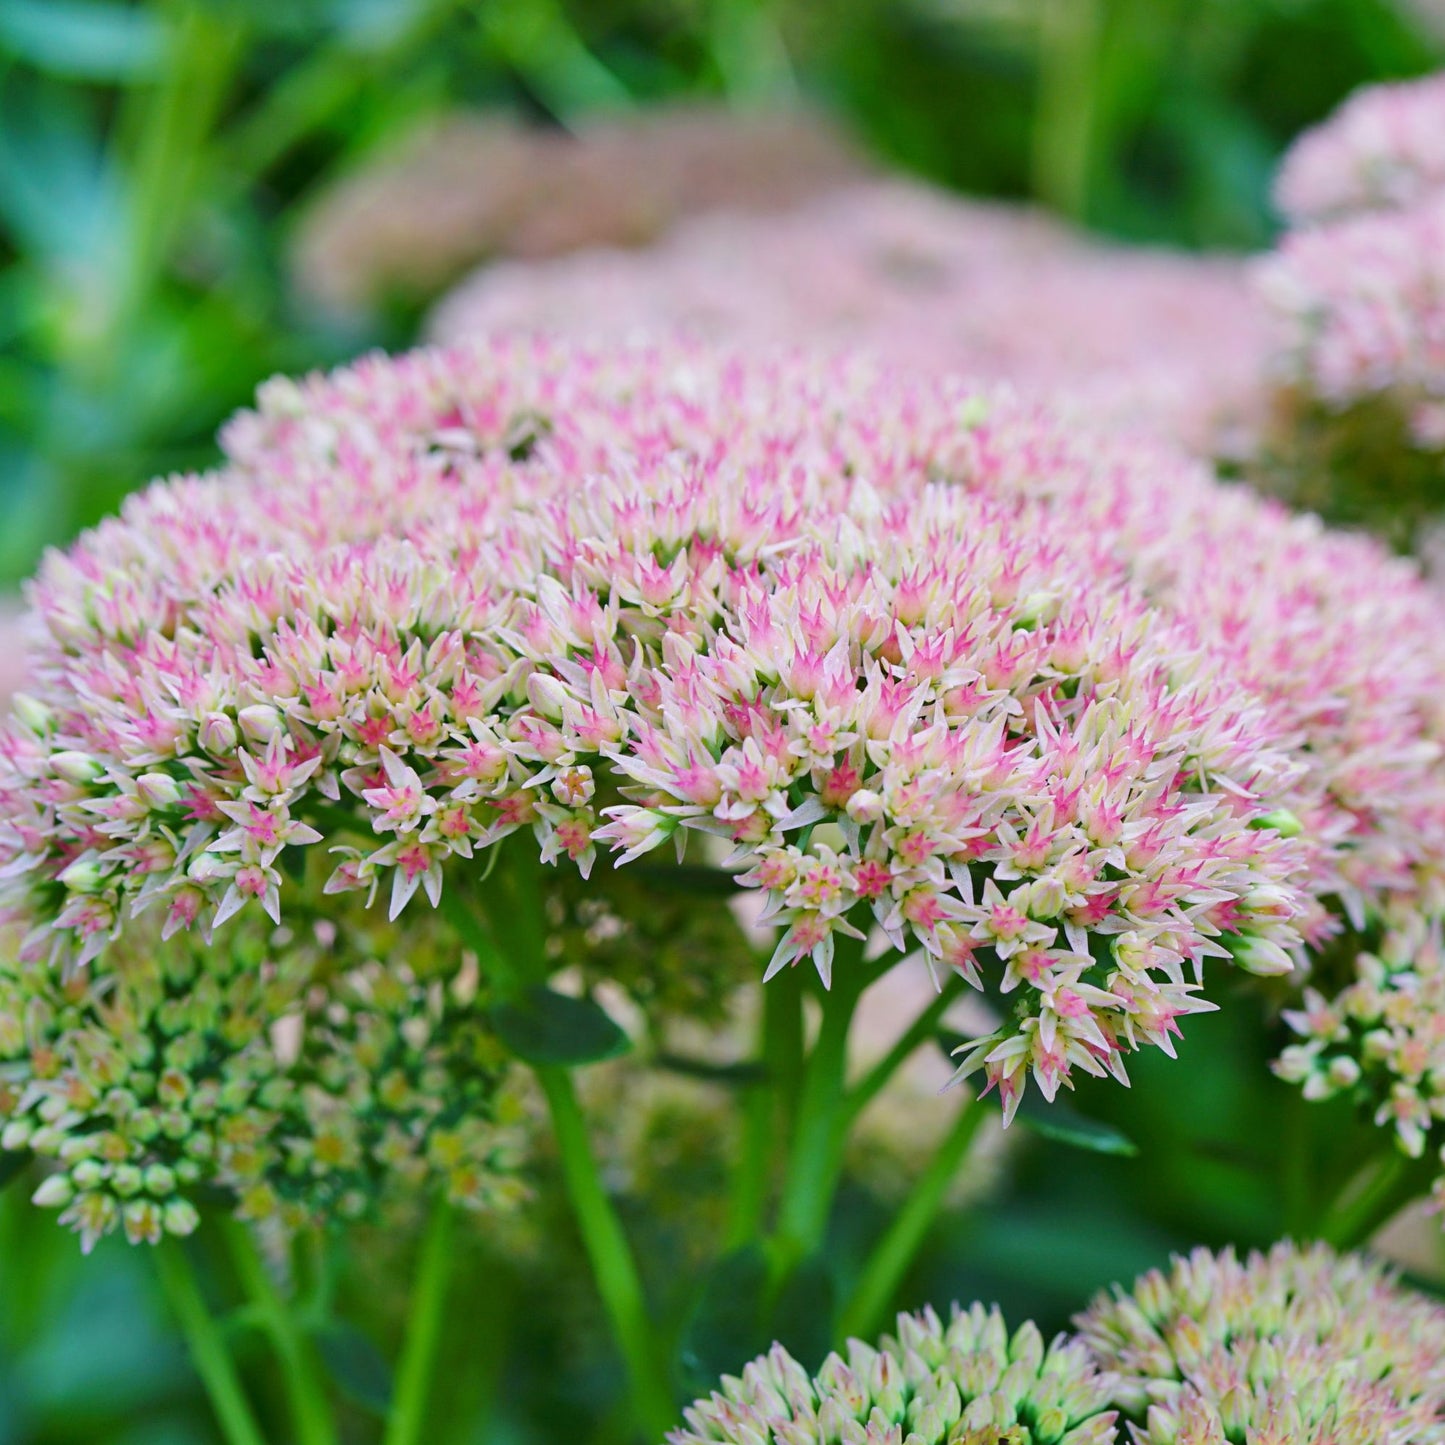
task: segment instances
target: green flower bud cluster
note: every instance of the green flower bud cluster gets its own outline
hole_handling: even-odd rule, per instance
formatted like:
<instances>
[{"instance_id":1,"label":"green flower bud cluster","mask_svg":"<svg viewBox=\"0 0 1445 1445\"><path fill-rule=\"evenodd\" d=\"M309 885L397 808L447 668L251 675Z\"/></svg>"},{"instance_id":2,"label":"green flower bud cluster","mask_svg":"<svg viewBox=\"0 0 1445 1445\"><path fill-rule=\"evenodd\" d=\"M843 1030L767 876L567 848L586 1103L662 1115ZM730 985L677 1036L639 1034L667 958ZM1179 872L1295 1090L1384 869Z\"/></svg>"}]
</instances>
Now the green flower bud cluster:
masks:
<instances>
[{"instance_id":1,"label":"green flower bud cluster","mask_svg":"<svg viewBox=\"0 0 1445 1445\"><path fill-rule=\"evenodd\" d=\"M1396 1283L1384 1269L1358 1256L1337 1256L1322 1245L1302 1249L1286 1242L1242 1262L1229 1249L1217 1255L1201 1249L1137 1280L1131 1291L1099 1296L1076 1323L1102 1369L1118 1373L1117 1403L1146 1424L1134 1432L1139 1445L1380 1445L1445 1440L1445 1309Z\"/></svg>"},{"instance_id":2,"label":"green flower bud cluster","mask_svg":"<svg viewBox=\"0 0 1445 1445\"><path fill-rule=\"evenodd\" d=\"M250 926L225 931L208 947L197 935L115 949L85 974L64 981L44 964L0 962L0 1149L32 1151L51 1167L33 1198L79 1232L84 1248L119 1228L134 1244L192 1232L199 1200L219 1194L242 1217L292 1228L325 1218L370 1216L403 1192L439 1189L465 1208L500 1206L518 1197L516 1129L521 1109L507 1082L505 1058L477 1004L477 986L411 928L404 958L384 930L369 934L326 923L306 937Z\"/></svg>"},{"instance_id":3,"label":"green flower bud cluster","mask_svg":"<svg viewBox=\"0 0 1445 1445\"><path fill-rule=\"evenodd\" d=\"M1109 1445L1116 1437L1111 1378L1097 1370L1083 1345L1060 1337L1049 1346L1031 1322L1010 1334L999 1312L975 1305L944 1324L932 1310L899 1317L896 1336L884 1337L876 1349L856 1340L849 1342L846 1359L834 1353L813 1378L780 1346L748 1365L740 1378L724 1377L719 1391L685 1411L686 1425L668 1437L671 1445L902 1445Z\"/></svg>"}]
</instances>

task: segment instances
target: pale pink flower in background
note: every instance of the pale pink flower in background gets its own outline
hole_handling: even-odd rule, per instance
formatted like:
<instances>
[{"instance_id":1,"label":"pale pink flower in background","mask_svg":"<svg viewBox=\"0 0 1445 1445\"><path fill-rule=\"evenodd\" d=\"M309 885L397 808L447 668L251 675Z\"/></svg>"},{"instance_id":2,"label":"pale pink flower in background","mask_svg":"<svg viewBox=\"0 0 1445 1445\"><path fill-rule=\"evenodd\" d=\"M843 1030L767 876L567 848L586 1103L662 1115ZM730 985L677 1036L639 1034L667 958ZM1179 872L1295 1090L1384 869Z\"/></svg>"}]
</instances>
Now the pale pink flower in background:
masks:
<instances>
[{"instance_id":1,"label":"pale pink flower in background","mask_svg":"<svg viewBox=\"0 0 1445 1445\"><path fill-rule=\"evenodd\" d=\"M1332 411L1384 397L1412 427L1417 445L1429 450L1441 448L1440 411L1445 405L1445 195L1444 191L1411 207L1354 218L1286 235L1278 251L1257 266L1257 282L1274 317L1277 341L1276 374ZM1441 135L1445 137L1445 93L1442 89Z\"/></svg>"},{"instance_id":2,"label":"pale pink flower in background","mask_svg":"<svg viewBox=\"0 0 1445 1445\"><path fill-rule=\"evenodd\" d=\"M915 182L884 180L837 189L779 216L718 215L689 222L643 252L597 250L546 262L504 262L482 269L438 305L430 334L446 342L516 328L606 339L675 331L729 344L863 346L916 373L963 372L991 386L1005 380L1066 410L1074 421L1096 427L1126 426L1177 439L1202 452L1240 451L1259 423L1268 329L1238 261L1095 242L1034 211L953 197Z\"/></svg>"},{"instance_id":3,"label":"pale pink flower in background","mask_svg":"<svg viewBox=\"0 0 1445 1445\"><path fill-rule=\"evenodd\" d=\"M4 599L0 604L0 703L4 703L26 683L27 674L24 634L20 604Z\"/></svg>"},{"instance_id":4,"label":"pale pink flower in background","mask_svg":"<svg viewBox=\"0 0 1445 1445\"><path fill-rule=\"evenodd\" d=\"M1277 174L1274 193L1277 207L1292 224L1302 226L1364 212L1410 206L1445 188L1445 73L1413 81L1365 87L1349 97L1327 121L1305 132L1288 151Z\"/></svg>"}]
</instances>

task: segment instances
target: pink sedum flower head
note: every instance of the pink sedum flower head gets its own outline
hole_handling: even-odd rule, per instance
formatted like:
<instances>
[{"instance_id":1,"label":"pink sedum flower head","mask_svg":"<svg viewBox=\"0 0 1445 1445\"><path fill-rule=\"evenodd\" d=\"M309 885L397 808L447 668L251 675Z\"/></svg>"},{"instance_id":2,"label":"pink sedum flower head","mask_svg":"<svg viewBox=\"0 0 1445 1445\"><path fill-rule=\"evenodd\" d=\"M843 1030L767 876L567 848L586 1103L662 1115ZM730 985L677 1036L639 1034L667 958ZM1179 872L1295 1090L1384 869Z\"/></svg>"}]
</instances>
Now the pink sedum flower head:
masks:
<instances>
[{"instance_id":1,"label":"pink sedum flower head","mask_svg":"<svg viewBox=\"0 0 1445 1445\"><path fill-rule=\"evenodd\" d=\"M1099 481L1121 467L1097 438L1069 447L1041 421L981 429L978 401L954 390L890 389L867 363L735 360L688 348L588 349L508 340L358 364L328 379L273 383L227 434L228 470L157 484L44 568L34 586L36 703L0 742L6 907L25 931L25 958L104 973L109 952L139 927L170 936L267 918L285 921L316 884L400 918L427 917L445 889L468 886L485 901L489 849L514 834L575 877L689 845L721 848L779 936L769 972L805 964L829 981L838 940L873 935L990 989L1005 1016L965 1059L1015 1108L1028 1076L1050 1097L1075 1069L1124 1077L1124 1054L1147 1043L1170 1048L1211 954L1269 974L1291 967L1307 852L1276 826L1305 774L1281 730L1183 608L1154 605L1132 580L1116 517L1094 510ZM1178 476L1167 468L1149 485L1160 509Z\"/></svg>"},{"instance_id":2,"label":"pink sedum flower head","mask_svg":"<svg viewBox=\"0 0 1445 1445\"><path fill-rule=\"evenodd\" d=\"M1110 1445L1116 1437L1111 1378L1095 1369L1084 1346L1061 1336L1049 1345L1031 1322L1011 1334L999 1313L976 1304L964 1312L956 1307L947 1325L930 1309L918 1315L899 1315L896 1336L885 1336L877 1348L851 1339L844 1356L831 1355L814 1378L779 1345L747 1366L740 1377L725 1377L712 1397L695 1402L685 1413L685 1425L668 1436L669 1445L885 1445L906 1440L918 1445Z\"/></svg>"},{"instance_id":3,"label":"pink sedum flower head","mask_svg":"<svg viewBox=\"0 0 1445 1445\"><path fill-rule=\"evenodd\" d=\"M1100 1368L1117 1376L1116 1402L1146 1425L1133 1432L1142 1445L1219 1445L1239 1440L1277 1445L1401 1445L1445 1439L1445 1383L1438 1366L1445 1353L1445 1309L1397 1283L1383 1268L1357 1256L1337 1256L1324 1246L1300 1247L1284 1243L1241 1261L1230 1249L1216 1255L1202 1249L1141 1277L1130 1290L1099 1296L1075 1323Z\"/></svg>"},{"instance_id":4,"label":"pink sedum flower head","mask_svg":"<svg viewBox=\"0 0 1445 1445\"><path fill-rule=\"evenodd\" d=\"M1413 445L1425 450L1442 449L1438 412L1445 403L1445 192L1444 188L1407 209L1359 217L1286 236L1278 251L1258 266L1257 282L1275 317L1278 374L1293 387L1331 412L1383 400L1398 411ZM1442 90L1441 134L1445 136L1445 94Z\"/></svg>"},{"instance_id":5,"label":"pink sedum flower head","mask_svg":"<svg viewBox=\"0 0 1445 1445\"><path fill-rule=\"evenodd\" d=\"M1324 123L1306 132L1287 152L1275 183L1275 200L1280 211L1295 225L1327 221L1368 211L1397 209L1417 202L1445 189L1445 73L1418 80L1368 87L1356 92Z\"/></svg>"}]
</instances>

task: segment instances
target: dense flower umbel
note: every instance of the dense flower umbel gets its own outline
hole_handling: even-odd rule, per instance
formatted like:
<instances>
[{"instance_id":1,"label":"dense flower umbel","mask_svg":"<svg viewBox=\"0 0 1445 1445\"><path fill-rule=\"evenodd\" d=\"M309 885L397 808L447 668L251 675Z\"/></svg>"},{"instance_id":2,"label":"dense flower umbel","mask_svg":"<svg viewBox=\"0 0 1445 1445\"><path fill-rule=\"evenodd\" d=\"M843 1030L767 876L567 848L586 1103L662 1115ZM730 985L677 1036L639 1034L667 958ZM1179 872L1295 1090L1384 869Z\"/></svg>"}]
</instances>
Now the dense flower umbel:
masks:
<instances>
[{"instance_id":1,"label":"dense flower umbel","mask_svg":"<svg viewBox=\"0 0 1445 1445\"><path fill-rule=\"evenodd\" d=\"M1377 1123L1394 1131L1401 1151L1414 1158L1423 1157L1432 1137L1439 1148L1439 1122L1445 1118L1445 960L1440 921L1416 917L1385 934L1376 949L1358 955L1355 981L1329 1000L1314 989L1306 990L1303 1007L1284 1016L1305 1041L1285 1050L1276 1068L1283 1078L1301 1084L1307 1097L1320 1100L1345 1092L1372 1107ZM1435 1182L1435 1202L1445 1209L1445 1177Z\"/></svg>"},{"instance_id":2,"label":"dense flower umbel","mask_svg":"<svg viewBox=\"0 0 1445 1445\"><path fill-rule=\"evenodd\" d=\"M1407 209L1359 217L1286 236L1279 250L1258 267L1258 283L1277 320L1279 373L1291 386L1333 412L1384 399L1397 410L1416 446L1445 450L1445 189ZM1445 84L1441 84L1437 131L1445 154Z\"/></svg>"},{"instance_id":3,"label":"dense flower umbel","mask_svg":"<svg viewBox=\"0 0 1445 1445\"><path fill-rule=\"evenodd\" d=\"M1382 1268L1357 1256L1338 1257L1322 1245L1302 1249L1286 1242L1242 1262L1229 1249L1217 1255L1201 1249L1137 1280L1131 1291L1099 1296L1076 1324L1102 1369L1117 1373L1116 1403L1148 1424L1135 1435L1142 1445L1224 1445L1225 1441L1269 1445L1419 1445L1445 1438L1445 1309L1396 1283Z\"/></svg>"},{"instance_id":4,"label":"dense flower umbel","mask_svg":"<svg viewBox=\"0 0 1445 1445\"><path fill-rule=\"evenodd\" d=\"M1109 1445L1116 1437L1111 1378L1097 1371L1083 1345L1060 1337L1048 1346L1032 1322L1010 1334L999 1312L975 1305L943 1323L933 1311L898 1317L896 1337L884 1337L877 1349L852 1339L844 1357L833 1354L813 1379L780 1345L747 1366L740 1378L726 1377L712 1397L695 1402L685 1413L685 1425L668 1436L670 1445L845 1445L935 1445Z\"/></svg>"},{"instance_id":5,"label":"dense flower umbel","mask_svg":"<svg viewBox=\"0 0 1445 1445\"><path fill-rule=\"evenodd\" d=\"M1281 211L1295 224L1318 222L1367 211L1408 206L1445 187L1445 73L1419 80L1366 88L1351 96L1327 122L1305 133L1287 153L1275 183L1275 200Z\"/></svg>"},{"instance_id":6,"label":"dense flower umbel","mask_svg":"<svg viewBox=\"0 0 1445 1445\"><path fill-rule=\"evenodd\" d=\"M810 959L827 980L836 938L868 928L1009 997L1010 1015L971 1057L1014 1109L1029 1071L1049 1097L1074 1067L1123 1075L1123 1053L1148 1042L1169 1047L1205 956L1229 952L1258 972L1289 968L1301 851L1269 825L1299 778L1273 727L1187 620L1150 607L1128 583L1111 525L1085 513L1098 458L1055 497L927 481L958 456L978 407L951 393L875 404L870 368L729 362L686 351L592 353L530 341L363 363L329 380L277 385L228 434L230 472L157 485L44 569L35 587L38 694L3 741L8 903L29 929L24 953L72 968L100 957L135 915L159 919L166 934L284 908L290 858L331 849L330 892L383 897L392 916L469 868L505 834L530 829L545 859L589 871L600 848L624 862L699 833L720 836L781 934L770 971ZM1050 465L1038 430L984 440L993 472Z\"/></svg>"},{"instance_id":7,"label":"dense flower umbel","mask_svg":"<svg viewBox=\"0 0 1445 1445\"><path fill-rule=\"evenodd\" d=\"M135 1243L194 1229L198 1189L222 1190L243 1218L285 1225L370 1212L400 1186L416 1194L434 1186L465 1208L491 1207L517 1197L516 1142L506 1120L517 1113L502 1084L504 1058L472 1003L478 980L464 973L445 976L445 954L432 961L424 941L410 937L405 965L386 951L384 939L345 938L326 925L305 942L253 928L234 929L227 948L208 948L194 934L157 949L153 938L120 944L96 965L102 978L64 981L42 963L10 965L0 975L0 1058L6 1061L0 1099L6 1149L28 1148L55 1166L35 1196L79 1232L86 1247L117 1226Z\"/></svg>"}]
</instances>

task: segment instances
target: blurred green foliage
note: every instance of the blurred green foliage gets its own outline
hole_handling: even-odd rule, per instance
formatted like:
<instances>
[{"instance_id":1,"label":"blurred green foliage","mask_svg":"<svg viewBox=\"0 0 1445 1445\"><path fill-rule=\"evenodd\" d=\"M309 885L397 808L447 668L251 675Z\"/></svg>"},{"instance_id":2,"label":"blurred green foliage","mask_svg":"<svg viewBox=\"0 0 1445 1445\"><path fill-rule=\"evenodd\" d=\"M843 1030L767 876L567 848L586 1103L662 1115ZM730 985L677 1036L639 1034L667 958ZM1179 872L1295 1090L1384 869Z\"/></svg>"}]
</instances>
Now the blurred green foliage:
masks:
<instances>
[{"instance_id":1,"label":"blurred green foliage","mask_svg":"<svg viewBox=\"0 0 1445 1445\"><path fill-rule=\"evenodd\" d=\"M1038 199L1108 233L1201 246L1255 247L1270 239L1267 180L1282 145L1359 83L1421 72L1441 62L1440 41L1389 0L566 0L223 0L132 5L115 0L0 0L0 579L25 576L41 547L100 517L149 476L210 461L216 427L270 372L326 365L369 345L405 345L418 318L396 314L353 332L308 312L288 290L283 262L288 236L319 189L403 130L458 105L500 108L543 124L577 125L591 112L701 95L745 107L801 97L832 110L883 160L971 192ZM1323 1109L1302 1122L1292 1093L1270 1082L1271 1026L1237 1005L1192 1028L1183 1065L1150 1058L1137 1074L1176 1070L1129 1094L1084 1090L1079 1104L1138 1143L1136 1157L1084 1153L1032 1139L1009 1198L946 1221L900 1302L983 1295L1057 1325L1091 1285L1130 1275L1176 1245L1272 1239L1310 1204L1300 1193L1355 1155L1350 1123ZM209 1415L166 1320L143 1256L111 1241L83 1262L71 1238L24 1204L24 1178L0 1196L0 1445L177 1445L214 1439ZM607 1440L619 1383L569 1226L561 1216L537 1221L548 1246L538 1263L510 1261L472 1239L446 1342L447 1441ZM409 1240L357 1251L364 1269L339 1313L371 1333L333 1338L326 1350L363 1423L375 1351L391 1356L387 1303L407 1276ZM669 1327L701 1349L699 1321L687 1321L688 1249L675 1218L649 1216L636 1206L629 1217ZM853 1186L829 1251L843 1281L881 1225L884 1206ZM522 1320L510 1343L496 1333L507 1314Z\"/></svg>"},{"instance_id":2,"label":"blurred green foliage","mask_svg":"<svg viewBox=\"0 0 1445 1445\"><path fill-rule=\"evenodd\" d=\"M745 106L804 98L834 111L881 159L972 192L1038 198L1108 232L1199 245L1256 245L1269 237L1266 180L1281 145L1360 82L1418 72L1439 62L1439 42L1388 0L829 0L251 0L0 0L0 549L0 580L25 576L40 548L97 519L147 477L211 460L215 428L268 373L327 364L370 344L404 345L417 319L403 314L349 333L303 309L288 291L282 262L287 236L321 187L400 132L456 105L499 108L546 124L577 125L591 112L701 95Z\"/></svg>"}]
</instances>

